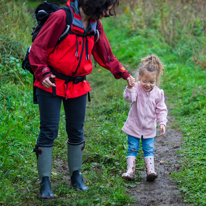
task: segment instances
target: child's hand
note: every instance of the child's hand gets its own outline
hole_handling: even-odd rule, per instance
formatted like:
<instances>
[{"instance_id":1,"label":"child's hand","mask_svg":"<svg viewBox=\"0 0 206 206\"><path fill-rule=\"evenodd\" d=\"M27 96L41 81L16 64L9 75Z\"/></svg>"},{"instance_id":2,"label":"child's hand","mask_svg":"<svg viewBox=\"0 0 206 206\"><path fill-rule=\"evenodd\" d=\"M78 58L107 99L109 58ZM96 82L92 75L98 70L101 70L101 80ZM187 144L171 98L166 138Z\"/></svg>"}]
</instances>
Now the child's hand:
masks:
<instances>
[{"instance_id":1,"label":"child's hand","mask_svg":"<svg viewBox=\"0 0 206 206\"><path fill-rule=\"evenodd\" d=\"M134 87L132 86L127 85L128 90L129 89L132 89Z\"/></svg>"},{"instance_id":2,"label":"child's hand","mask_svg":"<svg viewBox=\"0 0 206 206\"><path fill-rule=\"evenodd\" d=\"M160 136L164 135L166 130L165 125L160 125L160 129L162 130L162 134Z\"/></svg>"},{"instance_id":3,"label":"child's hand","mask_svg":"<svg viewBox=\"0 0 206 206\"><path fill-rule=\"evenodd\" d=\"M128 85L129 88L130 86L129 90L130 89L135 85L135 78L131 76L130 75L127 79Z\"/></svg>"}]
</instances>

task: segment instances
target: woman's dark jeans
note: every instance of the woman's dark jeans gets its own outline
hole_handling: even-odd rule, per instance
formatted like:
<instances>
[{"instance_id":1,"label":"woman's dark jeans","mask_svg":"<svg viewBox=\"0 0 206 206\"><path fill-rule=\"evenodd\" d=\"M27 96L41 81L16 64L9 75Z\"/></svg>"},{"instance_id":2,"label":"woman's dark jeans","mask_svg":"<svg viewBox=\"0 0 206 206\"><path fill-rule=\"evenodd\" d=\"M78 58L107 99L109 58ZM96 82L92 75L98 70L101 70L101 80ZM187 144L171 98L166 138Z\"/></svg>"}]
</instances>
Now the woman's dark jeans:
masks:
<instances>
[{"instance_id":1,"label":"woman's dark jeans","mask_svg":"<svg viewBox=\"0 0 206 206\"><path fill-rule=\"evenodd\" d=\"M58 132L60 116L61 103L63 102L65 112L66 122L66 129L68 136L69 142L74 143L78 143L82 142L84 138L83 135L83 130L86 108L86 100L87 94L76 98L66 99L62 97L58 96L53 96L53 94L37 88L37 91L36 91L40 114L40 133L37 142L38 146L52 146L54 142L58 135Z\"/></svg>"}]
</instances>

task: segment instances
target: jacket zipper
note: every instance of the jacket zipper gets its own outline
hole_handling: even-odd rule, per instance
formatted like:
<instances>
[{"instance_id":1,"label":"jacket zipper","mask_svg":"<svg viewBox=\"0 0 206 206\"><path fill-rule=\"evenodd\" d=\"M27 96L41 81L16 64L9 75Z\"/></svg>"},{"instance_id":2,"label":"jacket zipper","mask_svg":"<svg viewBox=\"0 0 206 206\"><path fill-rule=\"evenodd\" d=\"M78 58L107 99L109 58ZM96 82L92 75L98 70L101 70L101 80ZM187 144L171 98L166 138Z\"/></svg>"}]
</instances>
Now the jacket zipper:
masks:
<instances>
[{"instance_id":1,"label":"jacket zipper","mask_svg":"<svg viewBox=\"0 0 206 206\"><path fill-rule=\"evenodd\" d=\"M82 49L79 61L78 65L75 71L76 72L71 73L74 75L76 74L78 69L80 65L81 60L83 55L84 47L84 37L82 37L83 41ZM87 38L87 37L86 36L86 38Z\"/></svg>"},{"instance_id":2,"label":"jacket zipper","mask_svg":"<svg viewBox=\"0 0 206 206\"><path fill-rule=\"evenodd\" d=\"M107 53L108 59L108 64L110 61L110 56L109 56L107 48L105 42L104 45Z\"/></svg>"},{"instance_id":3,"label":"jacket zipper","mask_svg":"<svg viewBox=\"0 0 206 206\"><path fill-rule=\"evenodd\" d=\"M78 57L78 53L79 45L78 40L76 38L77 44L77 49L75 55L77 57Z\"/></svg>"}]
</instances>

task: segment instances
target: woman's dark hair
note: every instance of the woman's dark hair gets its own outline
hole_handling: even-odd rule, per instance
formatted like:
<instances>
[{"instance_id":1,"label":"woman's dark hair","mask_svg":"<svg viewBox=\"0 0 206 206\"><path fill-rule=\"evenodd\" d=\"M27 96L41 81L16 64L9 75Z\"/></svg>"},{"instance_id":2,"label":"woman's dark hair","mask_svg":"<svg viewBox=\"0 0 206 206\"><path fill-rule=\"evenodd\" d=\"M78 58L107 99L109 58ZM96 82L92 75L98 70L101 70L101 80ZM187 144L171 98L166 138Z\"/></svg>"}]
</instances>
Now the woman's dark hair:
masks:
<instances>
[{"instance_id":1,"label":"woman's dark hair","mask_svg":"<svg viewBox=\"0 0 206 206\"><path fill-rule=\"evenodd\" d=\"M115 7L119 5L119 0L79 0L79 7L83 7L82 8L84 12L87 16L91 16L91 19L97 20L102 16L104 12L106 13L108 9L109 6L113 5L112 9L109 11L109 15L104 17L108 17L111 16L116 15L115 8Z\"/></svg>"}]
</instances>

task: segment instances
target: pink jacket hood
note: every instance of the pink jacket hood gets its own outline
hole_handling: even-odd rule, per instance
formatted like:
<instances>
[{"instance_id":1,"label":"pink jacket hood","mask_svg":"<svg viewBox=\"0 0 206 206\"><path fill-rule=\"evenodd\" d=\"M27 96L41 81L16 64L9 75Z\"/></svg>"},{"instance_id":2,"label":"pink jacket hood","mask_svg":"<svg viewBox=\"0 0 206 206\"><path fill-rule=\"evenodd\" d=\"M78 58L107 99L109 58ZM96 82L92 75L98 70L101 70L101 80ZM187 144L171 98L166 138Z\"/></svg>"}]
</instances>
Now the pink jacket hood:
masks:
<instances>
[{"instance_id":1,"label":"pink jacket hood","mask_svg":"<svg viewBox=\"0 0 206 206\"><path fill-rule=\"evenodd\" d=\"M141 86L139 82L131 89L126 88L123 95L125 100L128 102L131 102L130 110L128 116L128 117L122 129L124 132L132 136L139 138L143 135L143 139L152 138L156 136L156 120L158 124L159 125L163 125L162 124L166 126L167 120L167 113L168 113L166 105L164 101L164 91L155 86L152 91L148 92L145 92Z\"/></svg>"}]
</instances>

